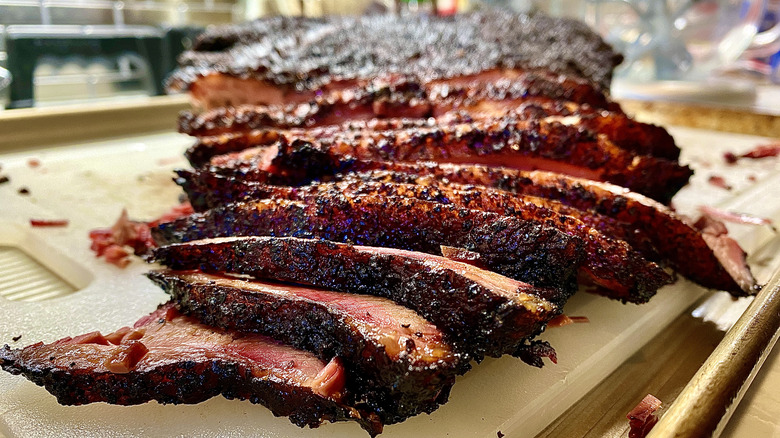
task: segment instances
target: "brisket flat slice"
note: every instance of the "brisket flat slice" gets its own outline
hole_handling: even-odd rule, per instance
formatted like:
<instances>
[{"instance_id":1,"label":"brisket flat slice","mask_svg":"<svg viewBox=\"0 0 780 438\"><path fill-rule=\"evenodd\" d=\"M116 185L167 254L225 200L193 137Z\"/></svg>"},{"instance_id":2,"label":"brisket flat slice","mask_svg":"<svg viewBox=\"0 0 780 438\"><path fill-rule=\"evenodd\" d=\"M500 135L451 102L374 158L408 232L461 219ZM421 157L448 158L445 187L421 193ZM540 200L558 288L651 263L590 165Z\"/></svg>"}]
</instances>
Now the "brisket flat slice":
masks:
<instances>
[{"instance_id":1,"label":"brisket flat slice","mask_svg":"<svg viewBox=\"0 0 780 438\"><path fill-rule=\"evenodd\" d=\"M536 221L582 240L586 254L581 266L581 277L589 284L597 286L596 291L616 299L633 302L646 302L661 286L671 283L672 279L659 265L648 261L623 241L611 239L585 224L575 216L561 214L545 207L523 200L515 194L485 187L427 187L422 185L387 182L368 182L358 179L336 183L322 183L317 185L297 187L254 185L252 193L246 193L248 199L277 198L294 200L315 199L328 193L342 193L352 195L376 195L392 197L403 197L454 205L458 207L491 212L506 216L514 216L523 220Z\"/></svg>"},{"instance_id":2,"label":"brisket flat slice","mask_svg":"<svg viewBox=\"0 0 780 438\"><path fill-rule=\"evenodd\" d=\"M443 340L443 333L416 313L387 299L283 284L254 281L192 271L152 271L146 275L174 298L180 308L207 324L230 329L259 333L314 354L325 361L337 356L343 361L346 372L346 388L351 395L349 405L364 406L378 414L384 424L394 423L423 412L431 412L446 401L457 371L464 372L468 368Z\"/></svg>"},{"instance_id":3,"label":"brisket flat slice","mask_svg":"<svg viewBox=\"0 0 780 438\"><path fill-rule=\"evenodd\" d=\"M316 427L324 421L355 420L373 436L381 432L382 426L375 414L367 414L344 403L345 370L337 358L325 363L309 353L285 346L265 337L208 327L191 318L180 315L170 302L137 322L133 328L126 327L106 336L94 332L72 338L68 337L50 344L39 343L20 349L10 349L8 345L0 350L0 366L11 374L21 374L55 395L61 404L76 405L98 402L126 405L138 404L154 400L163 403L197 403L221 394L227 398L245 399L267 406L276 416L287 416L295 425Z\"/></svg>"},{"instance_id":4,"label":"brisket flat slice","mask_svg":"<svg viewBox=\"0 0 780 438\"><path fill-rule=\"evenodd\" d=\"M366 180L433 185L454 183L489 187L522 195L544 198L555 202L546 206L565 214L573 214L587 224L611 237L622 239L654 261L666 261L677 271L702 286L727 291L738 296L756 293L756 283L742 254L733 249L734 243L722 230L711 226L704 233L660 203L612 184L586 180L565 175L539 171L526 171L497 167L432 163L402 163L371 160L335 159L313 148L300 147L295 156L287 157L285 161L269 159L270 165L263 166L253 163L238 167L214 166L194 171L179 171L178 183L191 193L210 193L211 200L194 196L193 205L196 209L222 198L250 196L257 182L276 185L304 185L314 180L352 178L356 175ZM578 214L571 209L583 212Z\"/></svg>"},{"instance_id":5,"label":"brisket flat slice","mask_svg":"<svg viewBox=\"0 0 780 438\"><path fill-rule=\"evenodd\" d=\"M320 94L301 102L285 102L274 105L262 105L235 102L231 105L213 108L201 113L189 111L182 112L179 119L179 131L191 135L209 135L266 128L290 129L332 125L353 121L367 121L377 118L417 118L442 117L454 111L472 114L475 118L507 113L525 105L537 104L533 114L537 116L541 108L552 115L563 112L573 105L581 114L596 114L608 108L617 114L623 114L616 104L610 104L604 96L585 85L560 77L534 72L504 72L508 77L478 77L464 84L421 84L407 80L389 84L383 82Z\"/></svg>"},{"instance_id":6,"label":"brisket flat slice","mask_svg":"<svg viewBox=\"0 0 780 438\"><path fill-rule=\"evenodd\" d=\"M633 121L624 114L593 109L589 106L548 99L523 97L520 101L492 101L467 99L451 111L434 118L432 112L420 111L424 106L416 96L409 103L408 111L399 111L399 102L393 101L393 118L376 118L388 116L387 111L380 113L376 109L386 107L370 100L357 108L351 100L340 105L308 105L289 108L284 112L267 107L245 106L234 108L221 108L198 115L185 112L179 117L180 131L202 137L186 154L192 165L198 167L205 165L211 157L271 143L283 135L314 139L334 137L336 133L360 131L354 134L368 135L372 132L418 129L422 130L477 121L487 122L500 119L521 121L539 119L551 122L556 121L586 129L597 134L604 134L618 147L637 154L675 160L679 157L679 149L665 128ZM319 116L335 109L336 118ZM314 127L325 122L337 121L337 125ZM441 102L433 101L430 106L441 106Z\"/></svg>"},{"instance_id":7,"label":"brisket flat slice","mask_svg":"<svg viewBox=\"0 0 780 438\"><path fill-rule=\"evenodd\" d=\"M410 162L427 161L480 164L528 170L542 169L600 181L606 181L629 188L666 203L686 183L692 174L690 168L665 159L636 155L618 147L602 136L596 136L575 126L568 126L558 122L520 121L510 117L484 121L426 128L416 128L393 131L358 131L338 132L329 137L322 135L315 139L294 131L280 132L278 141L272 144L212 158L211 164L216 167L237 166L246 167L254 163L265 170L274 162L284 161L299 153L299 149L312 148L320 151L334 162L342 157L363 160L380 160Z\"/></svg>"},{"instance_id":8,"label":"brisket flat slice","mask_svg":"<svg viewBox=\"0 0 780 438\"><path fill-rule=\"evenodd\" d=\"M152 229L153 238L160 245L214 237L258 235L315 238L373 246L379 246L423 252L439 255L441 245L461 248L480 253L487 267L504 275L536 285L558 287L574 293L576 281L575 275L582 257L582 241L538 222L432 202L403 198L388 198L377 195L352 196L340 194L328 194L318 198L299 201L272 199L233 204L188 216Z\"/></svg>"},{"instance_id":9,"label":"brisket flat slice","mask_svg":"<svg viewBox=\"0 0 780 438\"><path fill-rule=\"evenodd\" d=\"M557 290L532 286L471 265L429 254L388 248L357 246L323 240L255 236L209 239L163 246L154 250L153 259L174 269L199 269L206 272L225 272L309 285L350 293L388 298L415 311L434 324L447 335L447 341L468 357L480 359L485 355L498 357L504 354L515 354L524 339L538 334L549 320L559 314L566 296Z\"/></svg>"},{"instance_id":10,"label":"brisket flat slice","mask_svg":"<svg viewBox=\"0 0 780 438\"><path fill-rule=\"evenodd\" d=\"M445 17L434 17L421 15L397 16L333 17L326 20L266 19L228 29L215 30L203 37L204 44L181 56L180 69L169 78L168 88L175 91L189 88L198 104L238 104L232 98L240 99L252 94L259 103L271 103L309 92L342 88L379 77L408 77L425 83L469 77L495 69L541 70L589 82L602 91L608 89L613 69L622 59L594 32L582 23L573 20L516 14L505 10L495 10ZM211 102L210 97L221 97L221 102ZM216 34L232 35L224 39Z\"/></svg>"},{"instance_id":11,"label":"brisket flat slice","mask_svg":"<svg viewBox=\"0 0 780 438\"><path fill-rule=\"evenodd\" d=\"M551 199L579 210L612 218L618 227L623 226L625 231L618 237L637 247L647 247L649 241L659 255L681 274L705 287L727 291L736 296L752 295L758 290L756 282L745 260L745 254L734 241L727 236L723 227L712 226L697 228L667 207L649 198L611 184L540 171L527 172L495 167L422 163L413 164L401 163L353 161L346 167L391 170L397 175L408 174L396 181L422 183L425 178L463 184L481 185L515 193ZM614 226L589 222L592 226L603 231ZM599 216L594 216L589 220L597 220Z\"/></svg>"}]
</instances>

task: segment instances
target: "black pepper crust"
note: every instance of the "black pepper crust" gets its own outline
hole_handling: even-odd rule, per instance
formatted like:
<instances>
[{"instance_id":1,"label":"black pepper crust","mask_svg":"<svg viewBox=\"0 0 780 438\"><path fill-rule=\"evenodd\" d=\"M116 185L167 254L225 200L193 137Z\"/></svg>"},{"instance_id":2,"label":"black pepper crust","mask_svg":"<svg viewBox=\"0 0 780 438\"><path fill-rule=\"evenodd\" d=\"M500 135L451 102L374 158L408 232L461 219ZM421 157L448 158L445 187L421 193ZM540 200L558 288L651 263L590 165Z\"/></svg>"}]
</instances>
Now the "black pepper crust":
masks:
<instances>
[{"instance_id":1,"label":"black pepper crust","mask_svg":"<svg viewBox=\"0 0 780 438\"><path fill-rule=\"evenodd\" d=\"M202 337L202 348L182 349L175 354L145 350L139 359L155 355L138 368L132 363L129 370L112 372L104 363L126 344L113 345L99 334L100 341L78 341L74 338L65 338L50 344L37 343L21 349L12 349L7 345L0 349L0 367L11 374L20 375L51 392L62 405L79 405L100 402L122 405L135 405L154 400L164 404L192 404L201 402L218 395L231 399L247 400L267 407L276 416L285 416L298 426L317 427L325 421L357 421L372 437L382 432L382 424L377 415L345 404L343 394L336 394L326 397L317 393L309 386L276 369L253 369L254 363L245 359L241 361L221 352L222 343L210 344L209 335L214 330L191 320L183 325ZM135 328L155 330L153 326L170 324L167 313L162 314ZM174 308L170 302L158 307L158 312ZM139 342L147 342L151 346L155 341L147 341L141 331ZM204 354L203 348L213 348L212 355ZM233 340L241 338L242 334L233 334Z\"/></svg>"},{"instance_id":2,"label":"black pepper crust","mask_svg":"<svg viewBox=\"0 0 780 438\"><path fill-rule=\"evenodd\" d=\"M492 72L501 79L489 78L473 78L474 82L462 84L422 84L408 79L388 81L379 81L313 95L308 101L291 103L284 105L260 105L248 104L214 108L201 113L183 110L179 119L179 131L191 135L212 135L218 133L269 127L284 128L321 126L349 121L396 117L425 118L455 110L462 111L482 108L488 102L498 110L502 108L512 110L524 104L542 102L555 111L554 106L585 105L582 113L595 113L609 109L622 115L622 111L616 103L610 103L604 94L595 90L588 84L543 72L512 72L515 77L507 78L496 72Z\"/></svg>"},{"instance_id":3,"label":"black pepper crust","mask_svg":"<svg viewBox=\"0 0 780 438\"><path fill-rule=\"evenodd\" d=\"M601 294L627 302L643 303L648 301L661 286L671 283L672 279L660 266L647 260L624 241L609 237L585 224L580 218L589 214L575 209L566 209L565 213L555 210L555 205L545 206L543 201L536 199L524 199L518 195L486 187L449 187L445 185L434 187L430 184L422 184L390 182L371 182L357 175L338 183L322 183L310 186L290 187L245 183L246 190L239 189L231 194L240 196L214 200L209 191L202 195L210 201L209 208L237 201L270 198L297 200L309 198L315 199L323 194L332 193L342 193L352 195L364 195L375 194L383 196L411 198L454 205L459 207L490 212L538 222L572 236L580 238L584 243L585 256L581 268L580 276L586 284L595 285ZM232 180L224 181L228 187ZM230 190L223 184L222 189Z\"/></svg>"},{"instance_id":4,"label":"black pepper crust","mask_svg":"<svg viewBox=\"0 0 780 438\"><path fill-rule=\"evenodd\" d=\"M169 88L176 90L184 89L200 76L215 72L240 77L249 77L298 90L316 89L331 82L375 77L382 74L392 74L419 78L426 81L469 75L495 68L541 69L593 82L603 90L608 90L614 68L623 58L583 23L568 19L553 18L539 14L525 15L503 10L488 10L447 17L416 15L399 16L332 17L325 19L289 18L274 17L245 24L214 28L201 36L192 51L185 52L180 59L180 68L169 80Z\"/></svg>"},{"instance_id":5,"label":"black pepper crust","mask_svg":"<svg viewBox=\"0 0 780 438\"><path fill-rule=\"evenodd\" d=\"M567 295L557 290L518 283L509 297L467 277L464 273L477 268L466 265L455 270L433 259L429 262L397 254L388 254L325 240L252 236L220 242L201 241L163 246L154 250L152 259L174 269L199 269L205 272L227 272L315 286L345 292L385 297L413 310L433 323L445 333L447 340L464 358L481 359L484 355L497 357L514 353L524 339L539 334L548 321L560 313Z\"/></svg>"},{"instance_id":6,"label":"black pepper crust","mask_svg":"<svg viewBox=\"0 0 780 438\"><path fill-rule=\"evenodd\" d=\"M327 161L334 162L347 157L362 160L380 160L398 162L428 161L483 164L495 166L578 172L592 179L613 183L666 203L686 184L693 173L689 167L667 159L635 154L617 146L606 138L576 125L566 125L556 121L520 120L511 116L487 120L479 120L466 123L385 131L352 131L322 132L313 138L305 131L279 131L260 138L261 142L276 139L273 143L235 153L231 155L214 157L212 164L215 169L235 167L247 168L267 166L266 157L269 146L277 149L273 164L282 169L304 169L287 164L302 149L318 149Z\"/></svg>"},{"instance_id":7,"label":"black pepper crust","mask_svg":"<svg viewBox=\"0 0 780 438\"><path fill-rule=\"evenodd\" d=\"M256 235L284 236L325 239L362 245L389 247L423 252L439 255L441 245L464 248L481 254L486 266L498 273L539 286L555 287L572 294L576 288L575 274L582 258L582 242L577 238L569 236L539 223L506 216L413 199L372 196L352 196L335 194L322 196L315 200L291 201L276 199L234 204L191 215L152 229L153 238L160 245L216 237Z\"/></svg>"},{"instance_id":8,"label":"black pepper crust","mask_svg":"<svg viewBox=\"0 0 780 438\"><path fill-rule=\"evenodd\" d=\"M428 363L413 363L406 355L394 360L387 355L384 347L368 338L348 317L332 310L327 303L291 299L279 296L259 294L240 287L213 283L191 282L187 279L188 271L157 271L145 274L171 296L183 312L196 317L206 324L229 329L259 333L300 349L312 352L324 362L338 356L343 360L347 376L348 404L378 415L383 424L397 423L417 414L432 412L446 401L457 374L468 370L468 359L463 360L454 353L443 359ZM236 254L222 253L221 256L236 257Z\"/></svg>"},{"instance_id":9,"label":"black pepper crust","mask_svg":"<svg viewBox=\"0 0 780 438\"><path fill-rule=\"evenodd\" d=\"M624 193L621 187L548 172L531 172L499 167L429 163L406 163L372 160L359 160L343 157L337 160L313 148L299 148L299 154L289 164L281 163L269 171L250 166L238 168L211 167L194 170L180 170L177 181L187 192L195 194L191 198L196 208L202 208L209 203L220 203L219 199L228 199L252 196L257 183L299 186L318 180L337 180L354 177L353 173L359 173L364 180L420 184L453 183L488 187L523 195L534 196L558 202L566 208L561 213L572 214L571 208L584 212L576 216L589 225L608 235L625 241L653 261L667 263L681 274L705 287L727 291L738 296L753 294L754 290L743 290L725 269L704 240L701 233L669 209L635 193Z\"/></svg>"},{"instance_id":10,"label":"black pepper crust","mask_svg":"<svg viewBox=\"0 0 780 438\"><path fill-rule=\"evenodd\" d=\"M432 113L424 118L412 118L414 114L402 114L400 118L376 119L375 105L371 103L365 108L367 120L352 120L335 125L309 128L311 119L296 117L293 124L264 120L266 116L273 119L272 114L280 114L269 108L253 106L214 110L198 116L186 113L180 118L182 132L195 133L190 129L196 129L199 137L197 142L184 153L194 167L206 166L212 157L272 143L284 136L292 136L315 139L330 138L338 135L369 136L376 131L410 131L416 129L430 129L477 121L487 122L513 119L523 121L558 116L564 117L577 116L581 120L574 125L597 134L604 134L618 147L639 155L648 155L669 160L676 160L681 152L666 130L658 126L636 122L619 112L598 111L587 105L574 105L546 98L525 99L520 105L506 108L502 106L488 116L481 114L482 106L475 114L467 107L459 106L456 111L447 112L444 116L434 119ZM297 108L287 114L302 114ZM209 126L208 132L202 132L199 127ZM326 107L314 106L317 111L321 111ZM350 111L355 112L355 108L350 106Z\"/></svg>"}]
</instances>

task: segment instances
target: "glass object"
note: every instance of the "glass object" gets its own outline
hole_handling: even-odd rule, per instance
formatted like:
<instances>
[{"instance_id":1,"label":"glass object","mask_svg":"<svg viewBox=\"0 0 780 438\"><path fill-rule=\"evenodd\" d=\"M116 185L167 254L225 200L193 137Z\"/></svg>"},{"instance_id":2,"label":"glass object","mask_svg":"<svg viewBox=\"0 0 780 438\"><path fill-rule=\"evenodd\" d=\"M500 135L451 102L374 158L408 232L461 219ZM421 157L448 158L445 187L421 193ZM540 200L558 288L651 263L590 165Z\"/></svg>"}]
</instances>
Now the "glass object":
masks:
<instances>
[{"instance_id":1,"label":"glass object","mask_svg":"<svg viewBox=\"0 0 780 438\"><path fill-rule=\"evenodd\" d=\"M752 51L771 44L780 39L780 28L771 29L759 35L758 28L767 4L766 0L586 0L586 18L626 59L616 72L616 76L636 81L667 80L699 80L707 78L712 71L732 63L752 45Z\"/></svg>"}]
</instances>

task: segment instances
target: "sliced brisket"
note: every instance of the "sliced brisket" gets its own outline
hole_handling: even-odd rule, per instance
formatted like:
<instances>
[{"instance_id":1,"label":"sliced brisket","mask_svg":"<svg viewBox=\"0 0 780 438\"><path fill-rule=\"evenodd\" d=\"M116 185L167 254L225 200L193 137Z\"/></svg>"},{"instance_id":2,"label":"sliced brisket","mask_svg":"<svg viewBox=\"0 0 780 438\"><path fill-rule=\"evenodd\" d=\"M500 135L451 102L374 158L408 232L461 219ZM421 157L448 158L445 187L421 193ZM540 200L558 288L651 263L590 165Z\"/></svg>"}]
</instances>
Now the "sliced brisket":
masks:
<instances>
[{"instance_id":1,"label":"sliced brisket","mask_svg":"<svg viewBox=\"0 0 780 438\"><path fill-rule=\"evenodd\" d=\"M315 199L296 201L270 199L224 206L161 225L151 231L158 245L215 237L258 235L315 238L373 246L380 246L439 254L441 245L460 247L480 253L489 268L504 275L537 285L559 287L569 292L574 292L575 276L582 257L582 241L538 222L432 202L405 198L390 198L378 195L358 195L328 194Z\"/></svg>"},{"instance_id":2,"label":"sliced brisket","mask_svg":"<svg viewBox=\"0 0 780 438\"><path fill-rule=\"evenodd\" d=\"M152 271L146 275L173 297L178 306L207 324L235 330L255 332L307 351L326 361L334 357L341 358L347 372L346 387L352 396L350 406L366 406L378 414L384 424L394 423L423 412L431 412L446 401L457 371L465 372L467 365L444 341L442 332L413 311L386 299L276 283L254 281L192 271Z\"/></svg>"},{"instance_id":3,"label":"sliced brisket","mask_svg":"<svg viewBox=\"0 0 780 438\"><path fill-rule=\"evenodd\" d=\"M192 318L181 316L170 302L137 322L133 328L126 327L106 336L94 332L72 338L68 337L50 344L39 343L20 349L0 348L0 366L11 374L21 374L55 395L61 404L76 405L98 402L126 405L138 404L153 400L163 403L197 403L221 394L227 398L247 399L268 407L276 416L287 416L295 425L316 427L324 421L355 420L373 436L381 432L382 426L375 414L366 414L344 403L345 370L337 358L326 363L309 353L285 346L262 336L212 328L201 324Z\"/></svg>"},{"instance_id":4,"label":"sliced brisket","mask_svg":"<svg viewBox=\"0 0 780 438\"><path fill-rule=\"evenodd\" d=\"M356 294L371 295L388 298L417 312L442 330L456 350L479 360L483 355L496 356L514 353L524 338L532 337L542 330L548 320L559 314L566 296L554 289L535 287L471 265L424 253L387 248L356 246L328 241L287 237L234 237L202 240L164 246L154 250L153 259L175 269L199 269L206 272L226 272L309 285Z\"/></svg>"}]
</instances>

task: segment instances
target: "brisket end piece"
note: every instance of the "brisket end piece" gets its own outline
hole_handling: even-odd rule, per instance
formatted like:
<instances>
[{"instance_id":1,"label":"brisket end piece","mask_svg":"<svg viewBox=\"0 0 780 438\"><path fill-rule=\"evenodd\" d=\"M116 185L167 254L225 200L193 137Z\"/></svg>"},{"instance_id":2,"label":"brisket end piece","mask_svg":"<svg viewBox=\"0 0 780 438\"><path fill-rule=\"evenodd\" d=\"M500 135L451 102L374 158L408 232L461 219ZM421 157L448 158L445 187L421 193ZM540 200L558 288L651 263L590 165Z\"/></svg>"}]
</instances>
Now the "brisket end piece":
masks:
<instances>
[{"instance_id":1,"label":"brisket end piece","mask_svg":"<svg viewBox=\"0 0 780 438\"><path fill-rule=\"evenodd\" d=\"M442 332L414 312L387 299L276 283L253 281L192 271L168 271L151 271L147 276L175 299L180 308L207 324L225 328L258 333L313 353L323 361L338 356L344 363L349 403L377 413L384 424L396 423L423 412L430 413L446 401L457 372L465 372L468 367L443 340Z\"/></svg>"},{"instance_id":2,"label":"brisket end piece","mask_svg":"<svg viewBox=\"0 0 780 438\"><path fill-rule=\"evenodd\" d=\"M39 343L20 349L10 349L7 345L0 350L0 366L11 374L21 374L56 396L60 404L75 405L99 402L123 405L133 405L155 400L161 403L198 403L220 394L228 398L246 399L266 406L277 416L287 416L295 425L316 427L325 421L355 420L373 436L381 432L382 424L374 414L366 414L343 403L344 368L338 359L325 363L308 353L276 343L268 338L211 328L179 313L170 302L137 322L133 328L126 327L106 336L94 332L72 338L65 338L50 344Z\"/></svg>"},{"instance_id":3,"label":"brisket end piece","mask_svg":"<svg viewBox=\"0 0 780 438\"><path fill-rule=\"evenodd\" d=\"M480 360L483 355L494 356L514 354L524 339L538 334L550 319L559 314L566 296L553 289L535 287L468 264L429 254L386 248L355 246L327 241L286 237L236 237L203 240L165 246L155 249L153 259L174 269L198 269L208 272L227 272L321 287L345 292L386 297L417 312L440 328L457 351Z\"/></svg>"},{"instance_id":4,"label":"brisket end piece","mask_svg":"<svg viewBox=\"0 0 780 438\"><path fill-rule=\"evenodd\" d=\"M576 273L583 256L581 240L539 223L496 214L414 199L385 197L376 195L355 196L328 194L313 200L293 201L273 199L233 204L165 223L152 230L153 237L159 245L216 237L263 235L315 238L372 246L379 246L423 252L440 255L440 245L456 247L480 253L485 266L501 274L539 286L555 287L572 294L576 289Z\"/></svg>"},{"instance_id":5,"label":"brisket end piece","mask_svg":"<svg viewBox=\"0 0 780 438\"><path fill-rule=\"evenodd\" d=\"M188 89L195 94L202 80L215 80L204 88L218 88L225 104L225 94L231 91L240 99L239 89L254 90L253 85L271 98L279 100L287 95L339 87L384 76L410 77L425 82L472 76L493 69L544 71L588 82L602 91L608 90L614 68L623 58L586 25L575 20L548 17L541 14L523 15L504 10L489 10L449 17L427 16L423 14L399 17L392 15L356 17L333 17L326 20L264 19L226 29L213 30L201 38L204 43L180 56L180 67L168 81L168 88L175 91ZM431 41L436 41L436 50L431 50Z\"/></svg>"}]
</instances>

